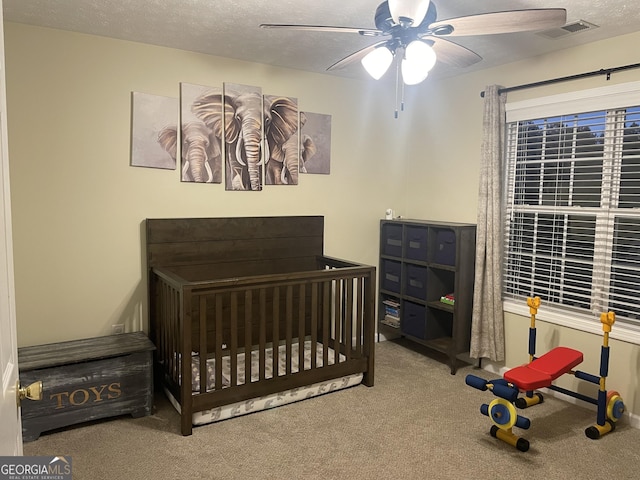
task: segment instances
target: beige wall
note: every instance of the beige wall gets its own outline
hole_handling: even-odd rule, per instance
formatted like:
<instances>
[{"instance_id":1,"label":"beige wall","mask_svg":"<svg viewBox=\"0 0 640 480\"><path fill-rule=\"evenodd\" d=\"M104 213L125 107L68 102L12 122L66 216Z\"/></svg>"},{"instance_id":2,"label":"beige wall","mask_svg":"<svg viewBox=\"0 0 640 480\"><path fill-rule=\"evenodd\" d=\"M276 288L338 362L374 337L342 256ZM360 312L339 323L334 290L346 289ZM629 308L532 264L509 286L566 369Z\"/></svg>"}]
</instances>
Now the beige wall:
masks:
<instances>
[{"instance_id":1,"label":"beige wall","mask_svg":"<svg viewBox=\"0 0 640 480\"><path fill-rule=\"evenodd\" d=\"M308 214L325 215L325 252L329 255L376 265L380 217L402 197L405 159L396 155L408 123L394 122L392 93L376 84L281 69L152 46L8 23L6 27L6 49L10 158L19 346L110 334L112 324L125 323L127 330L146 328L146 291L141 249L141 223L146 217L229 216ZM261 86L264 93L297 97L302 110L332 115L331 175L303 175L298 186L267 187L261 192L226 192L223 185L180 183L179 171L129 167L131 91L178 97L180 82L221 86L223 81Z\"/></svg>"},{"instance_id":2,"label":"beige wall","mask_svg":"<svg viewBox=\"0 0 640 480\"><path fill-rule=\"evenodd\" d=\"M376 265L378 250L378 222L388 206L404 217L475 222L482 110L481 92L488 84L514 85L637 62L633 47L640 39L638 33L533 59L406 89L406 109L397 120L393 118L394 95L392 86L270 67L158 47L8 23L5 27L10 157L19 345L28 345L108 334L113 324L124 323L129 331L146 327L146 306L141 244L141 222L148 217L321 214L326 216L326 254ZM222 185L181 184L178 172L129 167L131 91L178 97L179 82L213 85L230 82L261 86L264 93L298 97L300 109L332 115L332 160L330 176L305 175L298 187L270 187L261 192L226 192ZM613 340L609 387L619 390L632 412L640 415L640 389L638 385L639 347ZM601 337L539 322L538 353L561 343L584 351L583 370L597 374ZM506 366L526 362L528 318L506 315ZM512 101L607 84L603 77L509 94ZM609 83L638 80L639 69L614 75ZM565 377L563 385L581 392L585 386Z\"/></svg>"}]
</instances>

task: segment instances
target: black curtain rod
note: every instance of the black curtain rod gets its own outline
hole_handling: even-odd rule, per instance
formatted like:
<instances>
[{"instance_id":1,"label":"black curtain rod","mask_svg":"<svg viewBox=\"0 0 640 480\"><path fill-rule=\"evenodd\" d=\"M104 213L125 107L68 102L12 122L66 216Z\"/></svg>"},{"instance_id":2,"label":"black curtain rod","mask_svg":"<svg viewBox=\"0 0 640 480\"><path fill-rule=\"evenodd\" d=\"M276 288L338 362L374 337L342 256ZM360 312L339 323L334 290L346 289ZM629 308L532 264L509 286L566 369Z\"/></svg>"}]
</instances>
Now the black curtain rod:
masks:
<instances>
[{"instance_id":1,"label":"black curtain rod","mask_svg":"<svg viewBox=\"0 0 640 480\"><path fill-rule=\"evenodd\" d=\"M639 63L594 71L563 77L521 85L510 87L506 87L498 90L498 94L506 93L512 91L538 87L540 86L574 80L601 75L606 75L608 81L612 73L630 69L640 68L640 63ZM483 90L479 96L484 97L485 93Z\"/></svg>"}]
</instances>

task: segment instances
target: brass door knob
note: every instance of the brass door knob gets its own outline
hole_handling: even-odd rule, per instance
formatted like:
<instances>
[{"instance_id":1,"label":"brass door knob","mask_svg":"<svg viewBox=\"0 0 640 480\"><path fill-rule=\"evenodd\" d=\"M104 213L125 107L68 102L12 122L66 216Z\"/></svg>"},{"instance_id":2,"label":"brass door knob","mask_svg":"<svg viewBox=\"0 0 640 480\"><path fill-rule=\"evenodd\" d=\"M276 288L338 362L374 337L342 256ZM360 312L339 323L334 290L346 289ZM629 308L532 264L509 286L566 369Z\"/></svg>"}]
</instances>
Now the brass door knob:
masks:
<instances>
[{"instance_id":1,"label":"brass door knob","mask_svg":"<svg viewBox=\"0 0 640 480\"><path fill-rule=\"evenodd\" d=\"M20 387L18 390L18 396L20 402L26 398L35 401L41 400L43 395L43 385L42 381L37 381L26 387Z\"/></svg>"}]
</instances>

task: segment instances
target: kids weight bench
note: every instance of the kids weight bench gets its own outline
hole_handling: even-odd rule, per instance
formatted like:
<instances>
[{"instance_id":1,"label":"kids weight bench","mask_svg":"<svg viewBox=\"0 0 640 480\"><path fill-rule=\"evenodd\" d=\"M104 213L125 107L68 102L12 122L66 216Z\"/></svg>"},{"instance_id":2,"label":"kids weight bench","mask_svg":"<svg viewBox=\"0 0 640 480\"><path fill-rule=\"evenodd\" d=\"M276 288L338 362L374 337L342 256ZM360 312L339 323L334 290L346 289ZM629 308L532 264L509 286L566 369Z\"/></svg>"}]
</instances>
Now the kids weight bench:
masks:
<instances>
[{"instance_id":1,"label":"kids weight bench","mask_svg":"<svg viewBox=\"0 0 640 480\"><path fill-rule=\"evenodd\" d=\"M539 296L527 300L531 316L531 326L529 332L529 363L512 369L504 373L503 378L489 381L473 375L468 375L465 380L466 384L482 391L489 390L498 397L489 404L481 405L481 413L491 418L493 423L490 434L524 452L529 449L529 441L512 433L513 426L527 430L530 426L530 420L517 414L516 407L523 409L543 402L543 395L535 390L547 388L593 404L597 405L597 422L585 430L586 437L596 439L615 429L615 422L624 414L624 404L619 394L614 391L607 392L605 385L608 373L609 355L608 337L615 320L615 314L610 312L600 315L604 336L601 352L600 371L599 376L572 370L584 360L582 352L562 346L553 349L539 357L535 357L535 343L536 338L535 319L540 302ZM598 396L594 398L553 385L553 381L565 374L571 374L579 379L599 385ZM525 395L519 397L521 391Z\"/></svg>"}]
</instances>

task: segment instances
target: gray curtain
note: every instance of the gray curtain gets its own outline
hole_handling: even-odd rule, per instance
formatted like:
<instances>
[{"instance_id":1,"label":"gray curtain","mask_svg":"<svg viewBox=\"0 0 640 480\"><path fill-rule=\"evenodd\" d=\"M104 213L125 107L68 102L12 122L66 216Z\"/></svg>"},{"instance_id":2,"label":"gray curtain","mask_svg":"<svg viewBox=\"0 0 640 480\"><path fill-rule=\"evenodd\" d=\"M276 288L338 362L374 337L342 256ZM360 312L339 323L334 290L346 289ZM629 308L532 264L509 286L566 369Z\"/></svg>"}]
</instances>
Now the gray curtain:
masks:
<instances>
[{"instance_id":1,"label":"gray curtain","mask_svg":"<svg viewBox=\"0 0 640 480\"><path fill-rule=\"evenodd\" d=\"M485 89L485 101L483 121L483 136L478 200L475 275L470 356L474 358L488 358L494 361L504 361L504 317L502 300L503 226L502 187L504 167L505 110L506 94L499 94L500 86L492 85Z\"/></svg>"}]
</instances>

